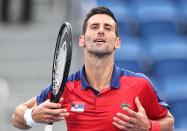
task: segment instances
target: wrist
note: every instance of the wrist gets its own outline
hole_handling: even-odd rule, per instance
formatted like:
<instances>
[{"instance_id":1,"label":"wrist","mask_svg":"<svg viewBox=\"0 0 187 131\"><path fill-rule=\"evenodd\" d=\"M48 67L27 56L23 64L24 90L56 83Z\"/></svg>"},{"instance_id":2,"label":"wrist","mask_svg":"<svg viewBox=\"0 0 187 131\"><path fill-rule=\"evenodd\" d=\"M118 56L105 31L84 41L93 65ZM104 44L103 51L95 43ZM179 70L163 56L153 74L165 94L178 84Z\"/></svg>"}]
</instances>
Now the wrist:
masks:
<instances>
[{"instance_id":1,"label":"wrist","mask_svg":"<svg viewBox=\"0 0 187 131\"><path fill-rule=\"evenodd\" d=\"M160 131L160 125L158 121L150 120L150 126L151 124L150 131Z\"/></svg>"},{"instance_id":2,"label":"wrist","mask_svg":"<svg viewBox=\"0 0 187 131\"><path fill-rule=\"evenodd\" d=\"M30 127L32 127L36 125L37 123L33 120L32 115L33 108L29 108L31 109L27 109L24 114L24 120L26 125Z\"/></svg>"}]
</instances>

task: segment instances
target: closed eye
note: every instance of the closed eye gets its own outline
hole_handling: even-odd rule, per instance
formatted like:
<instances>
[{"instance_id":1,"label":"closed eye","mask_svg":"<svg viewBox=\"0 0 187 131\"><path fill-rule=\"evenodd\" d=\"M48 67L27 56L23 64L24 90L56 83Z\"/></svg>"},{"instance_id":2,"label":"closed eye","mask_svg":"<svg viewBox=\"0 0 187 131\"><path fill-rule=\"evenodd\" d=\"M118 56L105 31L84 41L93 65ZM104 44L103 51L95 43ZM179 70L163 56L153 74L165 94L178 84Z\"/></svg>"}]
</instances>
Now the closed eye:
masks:
<instances>
[{"instance_id":1,"label":"closed eye","mask_svg":"<svg viewBox=\"0 0 187 131\"><path fill-rule=\"evenodd\" d=\"M98 29L99 25L98 24L94 24L89 27L94 30Z\"/></svg>"},{"instance_id":2,"label":"closed eye","mask_svg":"<svg viewBox=\"0 0 187 131\"><path fill-rule=\"evenodd\" d=\"M106 27L104 28L108 31L109 31L113 30L109 27Z\"/></svg>"},{"instance_id":3,"label":"closed eye","mask_svg":"<svg viewBox=\"0 0 187 131\"><path fill-rule=\"evenodd\" d=\"M112 29L112 25L106 24L105 23L104 27L107 31L111 31Z\"/></svg>"}]
</instances>

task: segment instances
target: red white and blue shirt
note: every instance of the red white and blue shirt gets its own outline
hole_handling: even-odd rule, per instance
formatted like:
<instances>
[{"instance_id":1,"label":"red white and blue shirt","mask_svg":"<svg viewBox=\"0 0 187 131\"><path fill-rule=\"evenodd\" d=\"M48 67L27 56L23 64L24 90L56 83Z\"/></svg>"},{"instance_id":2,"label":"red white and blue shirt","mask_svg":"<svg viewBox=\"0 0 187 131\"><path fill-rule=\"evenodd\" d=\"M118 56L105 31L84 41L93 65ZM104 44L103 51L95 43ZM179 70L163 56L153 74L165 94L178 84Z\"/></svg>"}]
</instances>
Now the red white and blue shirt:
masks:
<instances>
[{"instance_id":1,"label":"red white and blue shirt","mask_svg":"<svg viewBox=\"0 0 187 131\"><path fill-rule=\"evenodd\" d=\"M144 75L140 73L136 73L114 66L111 83L110 82L110 87L99 92L92 87L89 83L86 78L84 65L83 68L74 74L70 75L67 81L65 89L62 95L64 99L63 103L61 103L63 107L71 114L66 118L66 122L68 131L103 131L107 130L112 131L118 131L118 129L112 124L114 115L116 117L116 113L120 112L129 115L121 108L124 106L128 106L131 110L137 111L137 108L135 104L135 97L139 97L139 99L149 119L152 120L160 119L166 116L168 110L166 109L168 105L160 100L155 91L149 79ZM37 103L39 104L43 102L50 96L51 86L49 86L43 90L39 96L37 96Z\"/></svg>"}]
</instances>

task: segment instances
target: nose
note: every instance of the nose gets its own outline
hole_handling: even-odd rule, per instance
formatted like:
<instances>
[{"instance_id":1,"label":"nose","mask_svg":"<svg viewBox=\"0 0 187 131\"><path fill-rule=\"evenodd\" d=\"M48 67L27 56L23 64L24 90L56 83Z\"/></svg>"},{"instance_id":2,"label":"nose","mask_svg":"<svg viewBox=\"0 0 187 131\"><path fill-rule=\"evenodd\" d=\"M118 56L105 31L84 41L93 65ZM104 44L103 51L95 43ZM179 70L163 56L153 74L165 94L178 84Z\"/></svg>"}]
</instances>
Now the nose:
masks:
<instances>
[{"instance_id":1,"label":"nose","mask_svg":"<svg viewBox=\"0 0 187 131\"><path fill-rule=\"evenodd\" d=\"M100 26L98 30L98 35L100 36L104 35L104 27L102 26Z\"/></svg>"}]
</instances>

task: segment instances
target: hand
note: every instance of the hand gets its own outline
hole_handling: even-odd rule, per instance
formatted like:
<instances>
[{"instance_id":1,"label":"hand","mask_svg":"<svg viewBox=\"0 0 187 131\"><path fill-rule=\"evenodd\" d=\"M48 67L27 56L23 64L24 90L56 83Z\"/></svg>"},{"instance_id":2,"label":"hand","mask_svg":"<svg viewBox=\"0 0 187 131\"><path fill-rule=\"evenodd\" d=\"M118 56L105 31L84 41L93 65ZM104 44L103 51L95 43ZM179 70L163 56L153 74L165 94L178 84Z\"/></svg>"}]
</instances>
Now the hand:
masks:
<instances>
[{"instance_id":1,"label":"hand","mask_svg":"<svg viewBox=\"0 0 187 131\"><path fill-rule=\"evenodd\" d=\"M53 103L48 100L47 100L38 106L34 107L32 114L32 117L35 122L40 123L50 123L59 121L65 119L63 118L69 116L69 114L66 109L62 108L61 109L61 104L59 103ZM63 98L61 98L60 101L61 103L63 100Z\"/></svg>"},{"instance_id":2,"label":"hand","mask_svg":"<svg viewBox=\"0 0 187 131\"><path fill-rule=\"evenodd\" d=\"M113 118L114 122L113 121L113 125L122 130L131 131L149 131L149 130L151 127L149 119L148 119L145 111L138 98L137 96L135 99L135 103L138 109L138 112L136 112L128 108L127 107L123 108L129 115L129 116L126 115L121 113L117 113L118 118L116 117Z\"/></svg>"}]
</instances>

